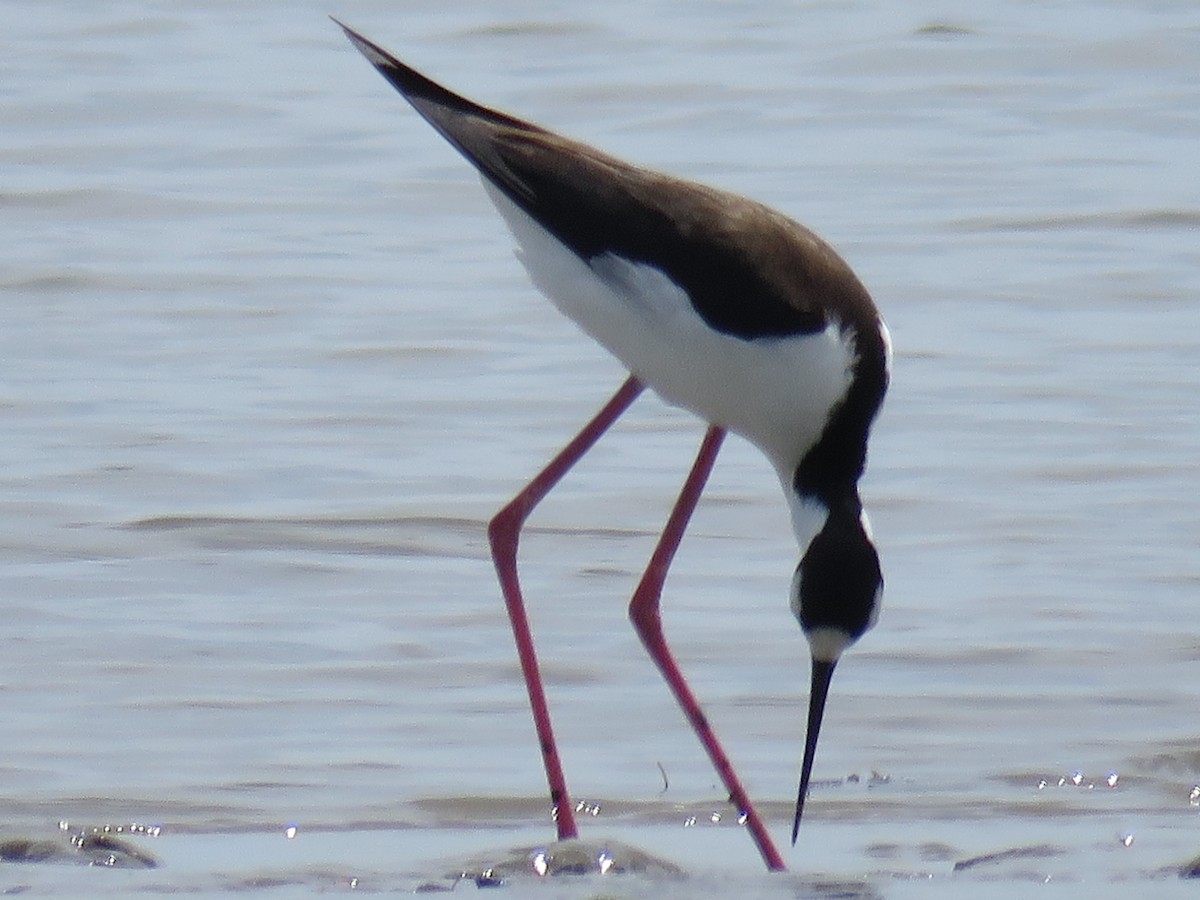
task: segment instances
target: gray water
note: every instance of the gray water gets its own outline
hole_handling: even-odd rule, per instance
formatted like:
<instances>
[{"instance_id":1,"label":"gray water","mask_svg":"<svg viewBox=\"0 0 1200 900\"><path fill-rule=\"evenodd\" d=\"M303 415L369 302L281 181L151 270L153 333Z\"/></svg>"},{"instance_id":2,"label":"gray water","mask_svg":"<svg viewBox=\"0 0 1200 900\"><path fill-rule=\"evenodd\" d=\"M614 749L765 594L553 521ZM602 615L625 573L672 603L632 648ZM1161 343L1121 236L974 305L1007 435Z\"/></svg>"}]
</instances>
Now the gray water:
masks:
<instances>
[{"instance_id":1,"label":"gray water","mask_svg":"<svg viewBox=\"0 0 1200 900\"><path fill-rule=\"evenodd\" d=\"M677 864L689 874L549 881L537 896L953 897L1195 895L1176 868L1200 852L1200 512L1200 8L1191 2L910 4L412 2L160 3L5 3L0 98L0 839L62 840L81 827L154 826L134 842L162 863L153 872L0 861L0 889L40 896L413 891L482 858L552 838L540 761L483 533L487 519L601 403L624 374L531 289L473 174L363 61L324 14L331 12L457 89L633 160L754 196L806 222L842 250L884 309L897 348L892 385L864 485L888 585L881 622L839 666L818 757L815 786L789 876L768 877L625 619L624 606L703 430L700 423L647 397L534 517L521 560L567 770L589 840L618 839ZM665 625L686 671L780 843L785 841L802 737L808 654L785 601L796 553L775 476L750 446L729 440L666 589Z\"/></svg>"}]
</instances>

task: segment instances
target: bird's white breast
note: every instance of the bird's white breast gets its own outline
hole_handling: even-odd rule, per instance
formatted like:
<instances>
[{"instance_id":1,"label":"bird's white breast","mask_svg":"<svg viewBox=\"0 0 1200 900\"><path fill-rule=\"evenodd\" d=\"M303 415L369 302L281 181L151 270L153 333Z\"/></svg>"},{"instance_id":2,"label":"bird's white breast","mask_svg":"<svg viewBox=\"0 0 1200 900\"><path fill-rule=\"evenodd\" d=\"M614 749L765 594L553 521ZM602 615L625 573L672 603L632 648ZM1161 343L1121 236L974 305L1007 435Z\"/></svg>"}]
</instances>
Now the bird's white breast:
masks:
<instances>
[{"instance_id":1,"label":"bird's white breast","mask_svg":"<svg viewBox=\"0 0 1200 900\"><path fill-rule=\"evenodd\" d=\"M537 288L587 333L620 359L628 369L668 402L689 409L707 421L744 436L767 454L784 479L789 479L801 457L819 436L831 409L841 400L850 384L855 354L852 339L834 320L821 332L795 336L742 339L712 329L696 312L683 289L657 267L606 253L585 262L485 179L483 184L518 241L520 258Z\"/></svg>"}]
</instances>

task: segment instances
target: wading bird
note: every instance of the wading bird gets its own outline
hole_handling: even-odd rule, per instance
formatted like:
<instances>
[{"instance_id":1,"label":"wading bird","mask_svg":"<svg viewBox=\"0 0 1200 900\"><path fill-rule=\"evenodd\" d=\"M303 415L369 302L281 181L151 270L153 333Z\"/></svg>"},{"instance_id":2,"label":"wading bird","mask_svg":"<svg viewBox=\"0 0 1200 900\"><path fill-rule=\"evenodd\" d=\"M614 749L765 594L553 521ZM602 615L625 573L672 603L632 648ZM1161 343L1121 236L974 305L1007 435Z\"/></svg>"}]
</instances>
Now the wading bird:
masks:
<instances>
[{"instance_id":1,"label":"wading bird","mask_svg":"<svg viewBox=\"0 0 1200 900\"><path fill-rule=\"evenodd\" d=\"M559 757L517 574L518 531L533 508L647 387L709 423L696 459L630 605L630 617L719 774L769 869L784 869L784 862L669 650L660 624L659 601L665 575L727 431L740 434L764 452L781 479L801 557L792 580L789 603L810 646L812 664L807 730L792 835L796 841L830 681L842 652L875 624L883 578L857 485L865 465L869 430L887 389L890 359L889 334L866 289L836 252L807 228L755 201L634 166L518 118L478 105L430 80L343 24L348 38L429 124L480 172L483 186L515 237L521 260L535 285L566 315L622 362L632 374L594 418L489 524L489 538L530 699L560 841L578 836L574 815Z\"/></svg>"}]
</instances>

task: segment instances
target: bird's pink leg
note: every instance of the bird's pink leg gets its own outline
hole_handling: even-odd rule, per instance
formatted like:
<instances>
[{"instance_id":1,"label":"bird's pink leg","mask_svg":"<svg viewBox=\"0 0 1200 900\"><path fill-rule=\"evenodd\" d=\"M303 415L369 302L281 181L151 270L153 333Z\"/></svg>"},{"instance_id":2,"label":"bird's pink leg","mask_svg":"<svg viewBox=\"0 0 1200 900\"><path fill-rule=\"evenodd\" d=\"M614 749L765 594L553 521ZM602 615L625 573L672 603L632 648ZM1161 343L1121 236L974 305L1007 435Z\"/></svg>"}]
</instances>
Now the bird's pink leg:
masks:
<instances>
[{"instance_id":1,"label":"bird's pink leg","mask_svg":"<svg viewBox=\"0 0 1200 900\"><path fill-rule=\"evenodd\" d=\"M693 466L630 604L629 615L648 653L657 665L694 730L729 793L729 799L741 815L768 869L778 871L786 869L785 863L745 791L731 763L673 657L665 640L660 617L660 598L667 572L714 463L725 434L724 430L714 426L707 431Z\"/></svg>"},{"instance_id":2,"label":"bird's pink leg","mask_svg":"<svg viewBox=\"0 0 1200 900\"><path fill-rule=\"evenodd\" d=\"M493 517L489 524L488 533L492 554L512 627L546 771L559 840L577 838L574 815L554 737L546 699L517 573L517 554L520 528L532 510L633 402L644 388L641 382L631 375L607 403L519 494Z\"/></svg>"}]
</instances>

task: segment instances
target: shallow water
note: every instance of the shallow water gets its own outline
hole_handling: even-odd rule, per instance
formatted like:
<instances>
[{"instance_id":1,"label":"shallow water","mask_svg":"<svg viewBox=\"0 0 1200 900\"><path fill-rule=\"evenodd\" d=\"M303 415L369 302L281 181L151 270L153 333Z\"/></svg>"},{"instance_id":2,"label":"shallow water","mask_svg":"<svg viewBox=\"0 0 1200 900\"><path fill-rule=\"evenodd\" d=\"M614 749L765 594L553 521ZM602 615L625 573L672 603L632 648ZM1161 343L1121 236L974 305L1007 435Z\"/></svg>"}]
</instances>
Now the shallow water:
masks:
<instances>
[{"instance_id":1,"label":"shallow water","mask_svg":"<svg viewBox=\"0 0 1200 900\"><path fill-rule=\"evenodd\" d=\"M629 158L755 196L802 219L841 248L884 308L896 346L894 380L863 483L889 584L881 623L839 666L793 875L769 879L627 624L623 607L703 429L687 416L646 398L536 515L521 558L564 756L588 840L618 839L678 864L689 876L555 882L545 896L799 896L1011 896L1015 885L1098 897L1191 890L1175 869L1200 851L1200 629L1197 625L1200 294L1200 14L1191 4L1066 2L1035 8L995 0L955 13L871 3L777 7L738 3L570 8L538 3L288 4L58 4L9 15L9 52L0 55L0 366L0 724L0 838L67 839L57 827L149 822L162 830L135 840L162 862L151 871L0 862L0 888L35 895L416 889L467 863L551 838L538 755L483 533L487 518L602 401L623 374L531 290L474 176L345 43L329 11L454 87ZM749 446L730 440L666 588L666 628L696 689L779 840L784 841L800 749L808 663L785 598L795 553L774 474Z\"/></svg>"}]
</instances>

